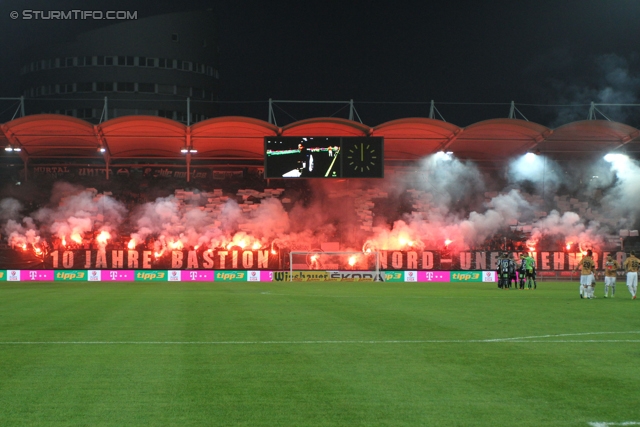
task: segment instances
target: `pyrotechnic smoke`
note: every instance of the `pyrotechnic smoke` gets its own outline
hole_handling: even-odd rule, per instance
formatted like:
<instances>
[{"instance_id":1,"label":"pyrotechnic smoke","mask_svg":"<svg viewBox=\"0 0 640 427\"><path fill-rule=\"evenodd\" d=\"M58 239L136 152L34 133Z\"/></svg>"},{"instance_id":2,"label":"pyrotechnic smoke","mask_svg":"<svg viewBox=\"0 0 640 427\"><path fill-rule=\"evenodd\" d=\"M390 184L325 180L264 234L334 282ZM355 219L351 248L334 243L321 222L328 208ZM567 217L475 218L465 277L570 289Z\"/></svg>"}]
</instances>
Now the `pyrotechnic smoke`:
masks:
<instances>
[{"instance_id":1,"label":"pyrotechnic smoke","mask_svg":"<svg viewBox=\"0 0 640 427\"><path fill-rule=\"evenodd\" d=\"M498 195L486 203L484 212L471 211L466 217L446 212L440 207L428 208L420 212L415 212L405 215L403 220L396 221L391 229L383 229L371 239L377 249L406 249L413 246L425 248L436 249L451 245L457 249L466 249L480 244L513 221L523 217L533 209L517 190L512 190L508 193ZM447 240L452 241L448 244L444 244Z\"/></svg>"},{"instance_id":2,"label":"pyrotechnic smoke","mask_svg":"<svg viewBox=\"0 0 640 427\"><path fill-rule=\"evenodd\" d=\"M604 157L610 161L611 169L615 174L616 180L612 188L608 190L602 200L602 204L605 208L613 217L618 218L621 226L626 227L630 227L636 224L638 211L638 202L640 199L640 187L639 183L640 173L640 165L635 161L623 155L618 154Z\"/></svg>"},{"instance_id":3,"label":"pyrotechnic smoke","mask_svg":"<svg viewBox=\"0 0 640 427\"><path fill-rule=\"evenodd\" d=\"M227 200L218 212L206 212L197 205L185 205L174 196L159 198L140 207L134 214L136 230L130 237L137 243L145 241L149 236L155 236L157 244L156 250L167 248L198 247L202 245L209 247L237 246L256 249L268 245L271 240L286 233L289 228L288 214L284 209L280 201L275 199L266 199L249 212L244 212L235 200Z\"/></svg>"},{"instance_id":4,"label":"pyrotechnic smoke","mask_svg":"<svg viewBox=\"0 0 640 427\"><path fill-rule=\"evenodd\" d=\"M450 155L439 153L423 160L415 170L400 174L391 174L383 181L314 181L295 198L293 189L286 197L273 197L272 193L256 191L234 195L178 191L172 196L159 198L127 212L123 205L108 195L99 195L96 191L67 184L56 184L49 205L20 221L20 203L9 198L0 202L5 233L13 246L35 245L41 237L56 236L69 242L91 235L102 245L119 235L131 236L130 247L153 241L155 251L188 248L227 248L266 249L275 241L278 248L317 250L323 242L340 242L342 251L366 246L373 249L448 249L459 250L484 247L493 237L507 233L514 228L529 228L532 242L549 236L566 241L589 242L592 246L603 243L607 233L617 233L616 225L598 217L627 215L628 223L634 220L634 202L640 194L635 182L640 173L640 167L632 161L611 163L612 172L601 171L602 212L596 213L597 204L587 208L584 202L566 197L554 198L554 192L572 182L563 182L560 176L566 176L559 165L547 160L554 167L542 172L538 162L520 165L516 162L510 163L505 182L486 178L473 163L461 161ZM543 200L536 185L532 190L520 184L524 181L540 183L539 177L546 174L546 196ZM589 183L572 183L582 192L594 190Z\"/></svg>"},{"instance_id":5,"label":"pyrotechnic smoke","mask_svg":"<svg viewBox=\"0 0 640 427\"><path fill-rule=\"evenodd\" d=\"M97 195L96 189L85 189L64 183L54 185L51 201L53 205L57 200L57 205L41 209L34 213L33 218L38 222L47 226L49 231L60 238L66 237L77 243L82 243L82 237L85 233L100 230L109 231L116 228L121 224L126 214L126 209L121 203L106 195Z\"/></svg>"},{"instance_id":6,"label":"pyrotechnic smoke","mask_svg":"<svg viewBox=\"0 0 640 427\"><path fill-rule=\"evenodd\" d=\"M574 212L566 212L562 215L558 212L554 210L545 218L535 223L533 229L530 240L537 241L544 236L556 237L560 237L567 242L578 243L583 242L587 242L592 246L598 246L603 244L603 238L604 232L600 227L600 223L593 221L586 224L582 218Z\"/></svg>"},{"instance_id":7,"label":"pyrotechnic smoke","mask_svg":"<svg viewBox=\"0 0 640 427\"><path fill-rule=\"evenodd\" d=\"M94 231L107 231L116 230L122 222L126 214L126 210L121 203L106 195L97 195L96 189L86 189L66 183L56 183L53 188L50 207L45 207L35 212L30 216L23 219L23 226L15 221L9 221L5 228L9 238L9 245L19 245L24 241L32 244L37 241L37 237L45 232L63 239L67 242L83 243L83 237L86 233Z\"/></svg>"},{"instance_id":8,"label":"pyrotechnic smoke","mask_svg":"<svg viewBox=\"0 0 640 427\"><path fill-rule=\"evenodd\" d=\"M23 249L27 249L28 245L32 245L37 244L40 240L39 232L36 227L31 218L27 217L23 219L22 224L14 220L10 219L5 226L5 231L7 234L8 244L11 246Z\"/></svg>"},{"instance_id":9,"label":"pyrotechnic smoke","mask_svg":"<svg viewBox=\"0 0 640 427\"><path fill-rule=\"evenodd\" d=\"M445 213L451 210L463 209L482 199L482 195L485 190L485 183L482 175L474 163L462 161L451 155L440 152L423 159L420 163L419 169L411 178L416 188L430 194L435 206Z\"/></svg>"},{"instance_id":10,"label":"pyrotechnic smoke","mask_svg":"<svg viewBox=\"0 0 640 427\"><path fill-rule=\"evenodd\" d=\"M588 104L592 102L606 104L634 104L638 102L638 94L640 90L640 79L631 73L629 62L626 58L613 54L606 54L595 58L595 68L598 73L594 81L580 85L573 82L569 83L556 81L555 86L559 94L558 104ZM574 109L562 109L551 127L555 127L578 120L586 120L585 112ZM600 107L605 112L614 120L624 122L629 116L623 108L612 106Z\"/></svg>"},{"instance_id":11,"label":"pyrotechnic smoke","mask_svg":"<svg viewBox=\"0 0 640 427\"><path fill-rule=\"evenodd\" d=\"M0 201L0 221L6 221L10 219L15 219L19 218L19 214L23 207L21 203L17 200L12 198L7 198Z\"/></svg>"},{"instance_id":12,"label":"pyrotechnic smoke","mask_svg":"<svg viewBox=\"0 0 640 427\"><path fill-rule=\"evenodd\" d=\"M522 184L525 180L535 184L535 188L538 193L542 193L554 195L562 181L561 177L557 171L561 170L560 166L554 161L543 155L528 153L509 162L507 176L510 182L516 184Z\"/></svg>"}]
</instances>

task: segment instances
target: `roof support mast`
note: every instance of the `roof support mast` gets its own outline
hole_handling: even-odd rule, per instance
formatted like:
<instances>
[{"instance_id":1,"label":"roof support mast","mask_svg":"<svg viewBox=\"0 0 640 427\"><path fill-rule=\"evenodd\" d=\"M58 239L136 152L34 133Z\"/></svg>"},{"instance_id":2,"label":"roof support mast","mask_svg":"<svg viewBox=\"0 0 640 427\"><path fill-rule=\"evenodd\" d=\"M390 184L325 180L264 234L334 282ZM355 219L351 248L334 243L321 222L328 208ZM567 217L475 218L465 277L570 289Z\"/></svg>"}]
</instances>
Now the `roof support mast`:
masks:
<instances>
[{"instance_id":1,"label":"roof support mast","mask_svg":"<svg viewBox=\"0 0 640 427\"><path fill-rule=\"evenodd\" d=\"M432 119L436 119L435 114L437 113L440 118L443 122L447 122L439 111L435 106L435 101L431 99L429 113L429 118Z\"/></svg>"},{"instance_id":2,"label":"roof support mast","mask_svg":"<svg viewBox=\"0 0 640 427\"><path fill-rule=\"evenodd\" d=\"M187 97L186 102L187 100L187 126L190 126L191 113L190 110L190 97Z\"/></svg>"},{"instance_id":3,"label":"roof support mast","mask_svg":"<svg viewBox=\"0 0 640 427\"><path fill-rule=\"evenodd\" d=\"M508 118L511 119L517 119L516 113L519 113L522 118L526 121L529 121L523 114L515 105L515 101L511 101L509 114Z\"/></svg>"},{"instance_id":4,"label":"roof support mast","mask_svg":"<svg viewBox=\"0 0 640 427\"><path fill-rule=\"evenodd\" d=\"M186 131L186 145L187 149L186 158L187 180L187 182L190 182L190 172L191 158L191 154L193 147L192 148L191 132L191 128L187 126Z\"/></svg>"}]
</instances>

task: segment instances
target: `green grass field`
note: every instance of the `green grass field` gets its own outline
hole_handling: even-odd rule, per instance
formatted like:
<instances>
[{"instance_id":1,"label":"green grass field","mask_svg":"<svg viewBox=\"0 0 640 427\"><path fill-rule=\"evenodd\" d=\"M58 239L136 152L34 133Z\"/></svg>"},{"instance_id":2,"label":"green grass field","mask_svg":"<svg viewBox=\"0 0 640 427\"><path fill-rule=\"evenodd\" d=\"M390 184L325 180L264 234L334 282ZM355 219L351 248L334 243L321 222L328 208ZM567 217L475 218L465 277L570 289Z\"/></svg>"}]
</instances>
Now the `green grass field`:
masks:
<instances>
[{"instance_id":1,"label":"green grass field","mask_svg":"<svg viewBox=\"0 0 640 427\"><path fill-rule=\"evenodd\" d=\"M632 301L624 283L618 283L616 299L603 299L601 282L595 300L579 300L577 283L541 283L536 291L500 290L493 284L289 283L17 283L0 283L0 426L400 426L587 426L595 422L619 425L640 420L640 300Z\"/></svg>"}]
</instances>

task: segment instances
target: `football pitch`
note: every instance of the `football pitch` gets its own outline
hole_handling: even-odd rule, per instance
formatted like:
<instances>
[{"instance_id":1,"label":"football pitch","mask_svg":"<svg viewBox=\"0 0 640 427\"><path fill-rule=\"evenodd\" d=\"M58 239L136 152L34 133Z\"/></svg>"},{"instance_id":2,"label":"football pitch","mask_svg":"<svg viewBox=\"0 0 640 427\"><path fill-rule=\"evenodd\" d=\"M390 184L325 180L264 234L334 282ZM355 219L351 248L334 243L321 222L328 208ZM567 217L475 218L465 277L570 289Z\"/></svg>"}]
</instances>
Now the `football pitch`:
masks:
<instances>
[{"instance_id":1,"label":"football pitch","mask_svg":"<svg viewBox=\"0 0 640 427\"><path fill-rule=\"evenodd\" d=\"M624 284L618 281L616 299L604 299L601 281L594 300L581 300L578 295L578 283L539 283L537 291L501 290L489 283L337 283L333 282L271 283L42 283L0 283L0 426L437 426L595 426L640 425L640 300L632 300Z\"/></svg>"}]
</instances>

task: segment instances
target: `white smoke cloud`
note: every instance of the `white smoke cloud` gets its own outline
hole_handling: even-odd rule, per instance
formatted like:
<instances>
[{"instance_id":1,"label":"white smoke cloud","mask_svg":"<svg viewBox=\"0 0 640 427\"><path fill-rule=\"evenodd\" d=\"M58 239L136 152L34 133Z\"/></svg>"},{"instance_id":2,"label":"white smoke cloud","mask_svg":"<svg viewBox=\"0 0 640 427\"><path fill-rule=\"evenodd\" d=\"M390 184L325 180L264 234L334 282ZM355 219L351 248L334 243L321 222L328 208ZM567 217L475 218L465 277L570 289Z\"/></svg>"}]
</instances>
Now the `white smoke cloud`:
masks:
<instances>
[{"instance_id":1,"label":"white smoke cloud","mask_svg":"<svg viewBox=\"0 0 640 427\"><path fill-rule=\"evenodd\" d=\"M0 200L0 221L6 221L10 219L15 219L19 218L20 212L23 208L22 204L17 200L12 198L8 198Z\"/></svg>"},{"instance_id":2,"label":"white smoke cloud","mask_svg":"<svg viewBox=\"0 0 640 427\"><path fill-rule=\"evenodd\" d=\"M602 205L614 216L620 218L619 224L625 228L633 227L636 223L638 219L638 202L640 199L640 165L637 161L630 159L625 156L616 156L610 163L611 169L614 173L616 178L612 188L607 191L602 200Z\"/></svg>"},{"instance_id":3,"label":"white smoke cloud","mask_svg":"<svg viewBox=\"0 0 640 427\"><path fill-rule=\"evenodd\" d=\"M37 243L35 237L44 234L50 234L59 238L78 243L82 243L82 237L87 233L103 230L107 231L116 230L121 224L126 215L126 210L123 204L108 196L98 195L96 189L89 189L62 182L54 185L51 198L50 206L39 209L30 216L23 219L24 226L15 221L9 221L5 227L10 239L9 243L24 242L31 244ZM15 207L15 202L10 204Z\"/></svg>"},{"instance_id":4,"label":"white smoke cloud","mask_svg":"<svg viewBox=\"0 0 640 427\"><path fill-rule=\"evenodd\" d=\"M37 244L40 240L40 235L36 226L31 218L25 217L21 223L12 219L8 220L4 228L7 238L8 244L13 247L17 247L26 249L28 245L32 245Z\"/></svg>"},{"instance_id":5,"label":"white smoke cloud","mask_svg":"<svg viewBox=\"0 0 640 427\"><path fill-rule=\"evenodd\" d=\"M562 182L562 177L557 172L562 169L556 162L546 156L538 154L529 153L509 161L508 166L507 176L510 182L515 183L521 183L524 181L529 181L535 184L536 189L539 193L554 194Z\"/></svg>"},{"instance_id":6,"label":"white smoke cloud","mask_svg":"<svg viewBox=\"0 0 640 427\"><path fill-rule=\"evenodd\" d=\"M567 243L581 244L587 244L590 246L598 246L603 244L604 231L600 229L600 224L594 221L586 223L576 212L566 212L562 215L554 209L547 217L535 223L533 229L531 236L531 240L536 241L540 240L543 236L560 237Z\"/></svg>"},{"instance_id":7,"label":"white smoke cloud","mask_svg":"<svg viewBox=\"0 0 640 427\"><path fill-rule=\"evenodd\" d=\"M556 81L555 86L559 94L558 104L588 104L592 102L603 104L634 104L638 102L638 94L640 90L640 78L631 72L629 61L625 58L612 53L595 57L595 68L598 72L595 81L582 85L572 82L568 83ZM568 109L562 109L551 127L556 127L570 122L587 119L585 110ZM623 122L629 117L628 111L623 108L614 106L603 106L599 108L613 120Z\"/></svg>"}]
</instances>

